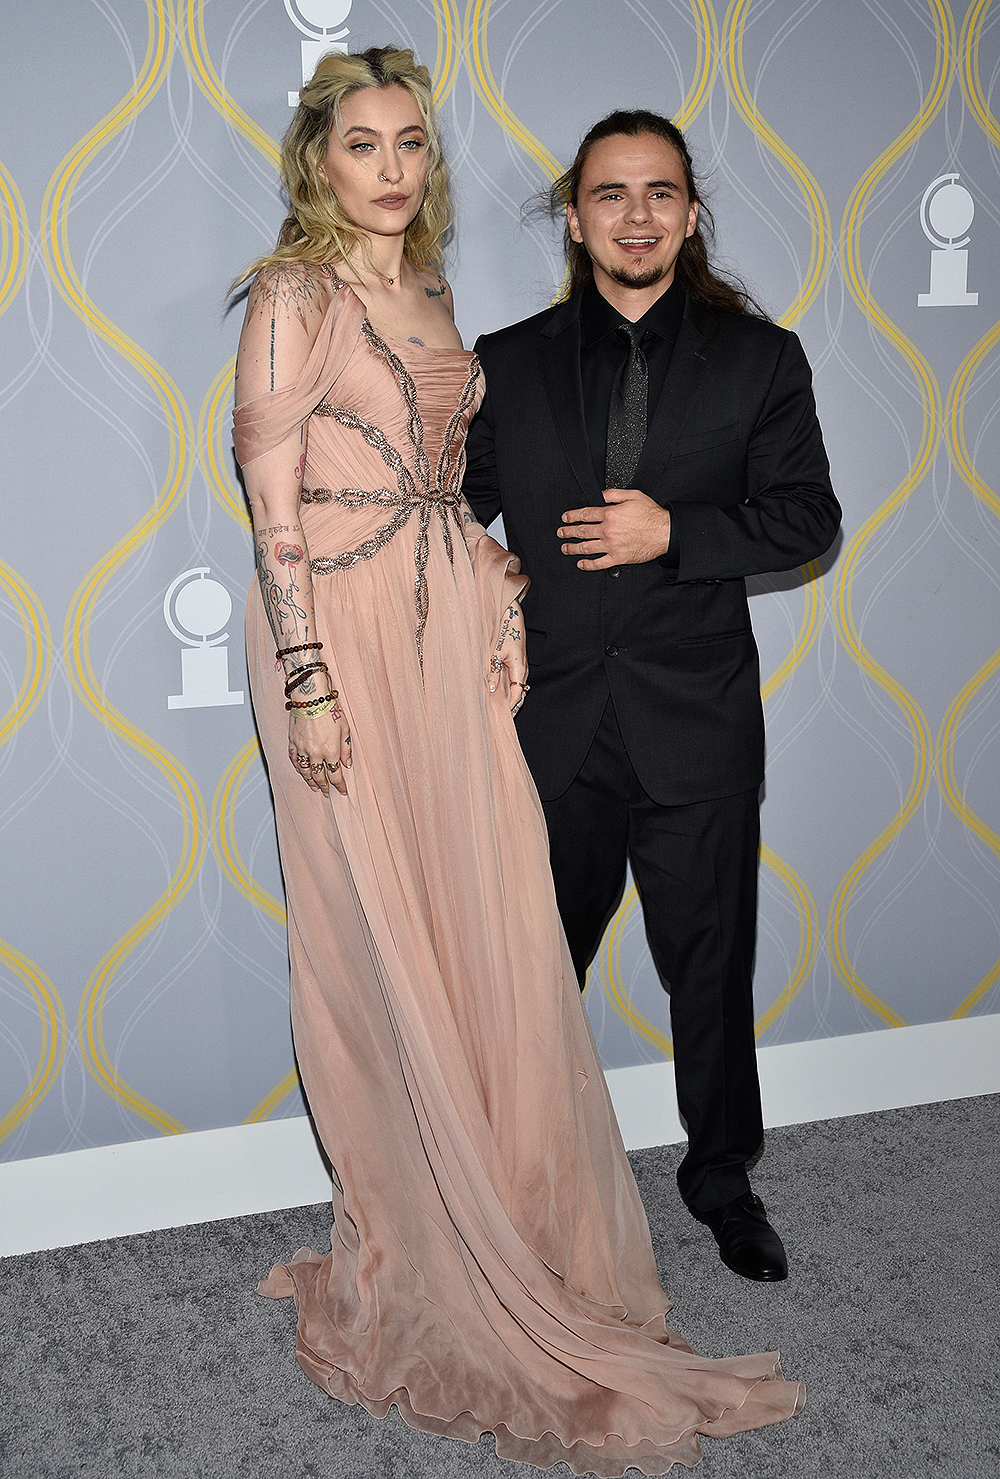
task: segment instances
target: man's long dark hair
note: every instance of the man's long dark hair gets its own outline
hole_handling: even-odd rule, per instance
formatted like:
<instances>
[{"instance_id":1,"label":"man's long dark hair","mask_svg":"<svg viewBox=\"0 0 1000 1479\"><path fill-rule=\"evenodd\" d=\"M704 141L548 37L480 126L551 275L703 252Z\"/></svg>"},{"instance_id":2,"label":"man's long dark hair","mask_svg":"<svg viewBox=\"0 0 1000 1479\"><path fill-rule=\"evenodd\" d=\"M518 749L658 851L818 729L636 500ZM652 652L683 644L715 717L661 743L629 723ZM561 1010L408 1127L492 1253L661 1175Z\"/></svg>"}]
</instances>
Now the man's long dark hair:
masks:
<instances>
[{"instance_id":1,"label":"man's long dark hair","mask_svg":"<svg viewBox=\"0 0 1000 1479\"><path fill-rule=\"evenodd\" d=\"M694 233L683 242L675 267L675 277L689 297L700 303L731 312L763 318L768 317L741 280L710 266L708 245L714 238L714 221L711 212L699 196L690 152L682 132L667 118L648 110L617 110L599 121L584 136L572 165L543 195L543 205L553 219L564 218L566 203L576 206L581 176L589 154L598 142L617 135L632 137L651 134L671 145L680 156L689 200L699 202L698 220ZM567 223L564 238L569 277L568 296L583 289L593 278L592 262L584 245L571 239Z\"/></svg>"}]
</instances>

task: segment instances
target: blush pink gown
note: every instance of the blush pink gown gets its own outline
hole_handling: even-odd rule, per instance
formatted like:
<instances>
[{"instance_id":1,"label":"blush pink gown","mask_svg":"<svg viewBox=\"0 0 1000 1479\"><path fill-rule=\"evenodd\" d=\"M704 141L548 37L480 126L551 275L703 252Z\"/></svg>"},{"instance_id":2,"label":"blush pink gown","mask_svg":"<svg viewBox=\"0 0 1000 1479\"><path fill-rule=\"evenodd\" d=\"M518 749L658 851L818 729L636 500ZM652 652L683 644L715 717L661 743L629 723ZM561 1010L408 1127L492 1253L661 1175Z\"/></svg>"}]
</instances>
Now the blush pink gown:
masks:
<instances>
[{"instance_id":1,"label":"blush pink gown","mask_svg":"<svg viewBox=\"0 0 1000 1479\"><path fill-rule=\"evenodd\" d=\"M309 422L302 519L313 567L317 629L350 719L354 759L346 797L309 791L287 760L287 718L271 633L255 581L249 597L247 638L254 706L270 775L288 905L293 1037L309 1106L334 1170L332 1252L300 1250L273 1270L260 1292L297 1301L297 1360L330 1395L382 1417L393 1403L412 1427L473 1442L489 1430L502 1457L545 1467L565 1460L575 1473L620 1476L630 1465L651 1476L700 1461L699 1434L719 1437L777 1422L802 1408L803 1385L783 1379L776 1353L704 1359L664 1323L670 1305L657 1278L648 1226L611 1106L556 909L543 815L511 721L505 681L490 695L486 674L504 606L526 586L515 559L475 525L465 531L457 508L465 433L484 391L477 360L467 352L383 340L370 328L358 297L340 285L296 382L239 406L234 416L237 457L245 465Z\"/></svg>"}]
</instances>

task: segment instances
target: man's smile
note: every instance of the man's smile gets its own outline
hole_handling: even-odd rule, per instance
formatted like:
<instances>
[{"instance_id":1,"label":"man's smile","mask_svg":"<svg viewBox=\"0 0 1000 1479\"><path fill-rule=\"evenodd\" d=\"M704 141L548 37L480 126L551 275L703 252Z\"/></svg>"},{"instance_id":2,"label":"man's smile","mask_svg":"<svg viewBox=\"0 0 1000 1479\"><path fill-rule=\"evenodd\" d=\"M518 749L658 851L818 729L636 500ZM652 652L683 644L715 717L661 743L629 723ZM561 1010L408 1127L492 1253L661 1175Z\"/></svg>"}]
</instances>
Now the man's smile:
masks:
<instances>
[{"instance_id":1,"label":"man's smile","mask_svg":"<svg viewBox=\"0 0 1000 1479\"><path fill-rule=\"evenodd\" d=\"M661 238L656 236L629 236L615 238L616 244L627 252L642 252L647 251L657 246Z\"/></svg>"}]
</instances>

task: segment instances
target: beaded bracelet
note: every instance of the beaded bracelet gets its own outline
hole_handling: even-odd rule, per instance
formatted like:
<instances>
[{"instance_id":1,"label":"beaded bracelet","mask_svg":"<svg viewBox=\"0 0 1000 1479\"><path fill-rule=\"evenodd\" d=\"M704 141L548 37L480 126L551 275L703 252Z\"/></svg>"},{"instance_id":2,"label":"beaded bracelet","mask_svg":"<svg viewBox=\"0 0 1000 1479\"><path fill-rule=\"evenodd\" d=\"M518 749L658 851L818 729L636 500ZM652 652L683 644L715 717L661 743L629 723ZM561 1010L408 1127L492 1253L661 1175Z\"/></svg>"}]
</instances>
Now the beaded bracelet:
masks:
<instances>
[{"instance_id":1,"label":"beaded bracelet","mask_svg":"<svg viewBox=\"0 0 1000 1479\"><path fill-rule=\"evenodd\" d=\"M288 675L284 691L288 698L292 692L306 682L312 672L318 671L329 672L327 665L321 661L303 665L295 669Z\"/></svg>"},{"instance_id":2,"label":"beaded bracelet","mask_svg":"<svg viewBox=\"0 0 1000 1479\"><path fill-rule=\"evenodd\" d=\"M285 710L306 711L303 717L314 717L334 707L339 696L335 689L331 694L317 697L307 701L298 701L288 700L285 704Z\"/></svg>"},{"instance_id":3,"label":"beaded bracelet","mask_svg":"<svg viewBox=\"0 0 1000 1479\"><path fill-rule=\"evenodd\" d=\"M276 659L281 659L286 656L296 653L311 650L321 650L324 644L320 641L308 642L276 650Z\"/></svg>"},{"instance_id":4,"label":"beaded bracelet","mask_svg":"<svg viewBox=\"0 0 1000 1479\"><path fill-rule=\"evenodd\" d=\"M326 701L326 699L331 698L335 700L339 695L337 690L333 689L330 694L316 695L311 698L306 700L294 701L297 707L305 707Z\"/></svg>"}]
</instances>

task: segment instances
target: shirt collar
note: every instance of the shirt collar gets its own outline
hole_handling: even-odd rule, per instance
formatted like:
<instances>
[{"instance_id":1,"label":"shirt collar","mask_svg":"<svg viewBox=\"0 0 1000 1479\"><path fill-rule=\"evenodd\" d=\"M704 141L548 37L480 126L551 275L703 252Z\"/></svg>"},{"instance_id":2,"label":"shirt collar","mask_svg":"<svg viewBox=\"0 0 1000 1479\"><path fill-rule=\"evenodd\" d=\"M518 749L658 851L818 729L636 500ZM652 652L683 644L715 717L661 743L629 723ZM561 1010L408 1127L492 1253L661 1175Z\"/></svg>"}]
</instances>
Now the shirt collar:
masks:
<instances>
[{"instance_id":1,"label":"shirt collar","mask_svg":"<svg viewBox=\"0 0 1000 1479\"><path fill-rule=\"evenodd\" d=\"M624 316L605 299L591 280L583 290L581 312L584 347L588 348L616 330L625 320ZM675 337L683 312L684 292L675 278L670 286L635 324L641 334L650 331L667 341Z\"/></svg>"}]
</instances>

